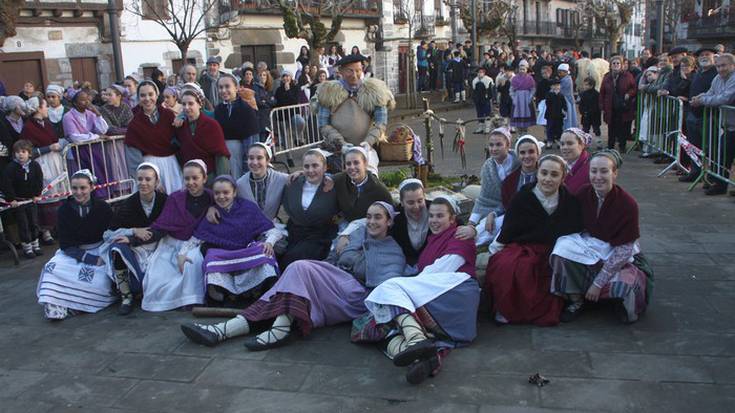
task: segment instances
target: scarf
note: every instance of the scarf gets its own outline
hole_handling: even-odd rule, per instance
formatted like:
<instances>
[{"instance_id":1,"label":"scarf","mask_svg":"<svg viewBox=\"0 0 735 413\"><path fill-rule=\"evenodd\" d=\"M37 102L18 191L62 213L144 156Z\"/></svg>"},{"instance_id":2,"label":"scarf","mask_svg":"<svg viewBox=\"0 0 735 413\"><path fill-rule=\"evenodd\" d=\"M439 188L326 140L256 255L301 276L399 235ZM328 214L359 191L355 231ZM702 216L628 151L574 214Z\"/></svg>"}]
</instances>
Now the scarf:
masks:
<instances>
[{"instance_id":1,"label":"scarf","mask_svg":"<svg viewBox=\"0 0 735 413\"><path fill-rule=\"evenodd\" d=\"M187 190L181 190L173 193L168 197L163 210L157 220L151 225L151 229L165 231L174 238L181 240L186 240L190 239L204 214L198 217L192 216L186 209ZM212 195L211 190L205 189L205 193L209 196L211 203Z\"/></svg>"},{"instance_id":2,"label":"scarf","mask_svg":"<svg viewBox=\"0 0 735 413\"><path fill-rule=\"evenodd\" d=\"M205 219L201 220L194 233L198 239L225 249L233 250L245 248L261 234L273 228L273 224L253 202L240 198L235 198L228 211L215 204L215 207L220 214L220 224L213 224Z\"/></svg>"},{"instance_id":3,"label":"scarf","mask_svg":"<svg viewBox=\"0 0 735 413\"><path fill-rule=\"evenodd\" d=\"M511 85L514 90L530 90L534 88L535 84L534 80L530 75L526 74L518 74L511 79Z\"/></svg>"},{"instance_id":4,"label":"scarf","mask_svg":"<svg viewBox=\"0 0 735 413\"><path fill-rule=\"evenodd\" d=\"M601 199L591 185L586 185L577 193L582 209L585 229L592 236L609 243L614 247L636 241L640 236L638 206L634 198L617 185L613 186L612 190Z\"/></svg>"},{"instance_id":5,"label":"scarf","mask_svg":"<svg viewBox=\"0 0 735 413\"><path fill-rule=\"evenodd\" d=\"M22 132L23 126L23 121L22 117L20 117L16 120L15 120L9 115L5 117L14 130L19 134Z\"/></svg>"},{"instance_id":6,"label":"scarf","mask_svg":"<svg viewBox=\"0 0 735 413\"><path fill-rule=\"evenodd\" d=\"M421 216L418 221L415 221L406 213L407 230L410 242L414 250L419 251L424 244L428 233L428 210L423 208Z\"/></svg>"},{"instance_id":7,"label":"scarf","mask_svg":"<svg viewBox=\"0 0 735 413\"><path fill-rule=\"evenodd\" d=\"M266 192L268 185L268 177L270 173L270 169L263 178L256 179L251 172L250 177L250 184L253 195L258 206L262 210L264 210L266 198Z\"/></svg>"},{"instance_id":8,"label":"scarf","mask_svg":"<svg viewBox=\"0 0 735 413\"><path fill-rule=\"evenodd\" d=\"M430 234L428 238L427 244L418 259L417 266L419 271L430 265L443 256L452 254L459 255L464 258L465 262L456 272L464 272L475 278L475 269L476 249L474 240L460 240L454 237L458 226L454 224L439 234Z\"/></svg>"},{"instance_id":9,"label":"scarf","mask_svg":"<svg viewBox=\"0 0 735 413\"><path fill-rule=\"evenodd\" d=\"M64 106L62 105L57 106L59 107L54 108L49 106L48 109L48 115L49 120L53 123L58 123L62 121L65 110Z\"/></svg>"},{"instance_id":10,"label":"scarf","mask_svg":"<svg viewBox=\"0 0 735 413\"><path fill-rule=\"evenodd\" d=\"M532 191L548 215L552 215L558 206L559 202L559 193L557 192L551 196L547 196L536 186L533 187Z\"/></svg>"}]
</instances>

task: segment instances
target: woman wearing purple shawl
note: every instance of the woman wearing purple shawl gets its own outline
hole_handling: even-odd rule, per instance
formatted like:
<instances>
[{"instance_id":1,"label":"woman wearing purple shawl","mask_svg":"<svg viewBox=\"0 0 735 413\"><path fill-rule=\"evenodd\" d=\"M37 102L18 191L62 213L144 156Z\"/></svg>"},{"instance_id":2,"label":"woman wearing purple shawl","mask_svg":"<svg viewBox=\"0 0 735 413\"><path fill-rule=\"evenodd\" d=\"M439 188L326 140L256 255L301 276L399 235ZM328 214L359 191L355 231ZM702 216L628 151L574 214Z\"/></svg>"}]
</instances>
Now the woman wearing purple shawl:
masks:
<instances>
[{"instance_id":1,"label":"woman wearing purple shawl","mask_svg":"<svg viewBox=\"0 0 735 413\"><path fill-rule=\"evenodd\" d=\"M247 292L262 284L266 280L277 275L277 263L274 257L273 246L282 236L279 232L254 202L237 197L236 184L232 176L220 176L215 179L213 186L215 205L219 218L219 223L214 224L205 219L200 222L194 233L194 242L200 245L200 250L203 257L204 274L209 298L219 302L225 301L225 292L236 296ZM257 241L261 238L265 238L263 242Z\"/></svg>"},{"instance_id":2,"label":"woman wearing purple shawl","mask_svg":"<svg viewBox=\"0 0 735 413\"><path fill-rule=\"evenodd\" d=\"M147 311L165 311L192 304L200 304L204 302L204 288L201 253L196 248L192 248L191 240L196 229L208 209L213 203L212 193L204 187L207 177L206 165L202 160L194 159L186 163L183 170L185 189L170 194L161 214L150 227L152 235L145 243L160 241L155 251L150 257L149 266L143 281L143 295L142 308Z\"/></svg>"},{"instance_id":3,"label":"woman wearing purple shawl","mask_svg":"<svg viewBox=\"0 0 735 413\"><path fill-rule=\"evenodd\" d=\"M513 77L511 81L511 88L510 92L513 104L511 120L511 126L517 128L521 135L525 134L529 126L535 125L535 110L533 104L533 99L535 92L535 82L532 76L527 73L528 67L528 63L521 62L518 70L518 74Z\"/></svg>"}]
</instances>

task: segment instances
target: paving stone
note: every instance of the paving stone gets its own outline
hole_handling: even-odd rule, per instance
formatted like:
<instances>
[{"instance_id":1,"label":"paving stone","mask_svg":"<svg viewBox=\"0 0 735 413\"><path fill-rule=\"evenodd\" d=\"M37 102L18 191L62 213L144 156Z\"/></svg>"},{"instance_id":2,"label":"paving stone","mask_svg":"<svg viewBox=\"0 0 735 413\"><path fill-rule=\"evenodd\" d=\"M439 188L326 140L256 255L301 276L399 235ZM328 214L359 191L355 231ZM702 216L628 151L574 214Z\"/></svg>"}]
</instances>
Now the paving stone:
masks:
<instances>
[{"instance_id":1,"label":"paving stone","mask_svg":"<svg viewBox=\"0 0 735 413\"><path fill-rule=\"evenodd\" d=\"M215 359L195 381L205 386L215 386L219 385L241 387L258 388L278 390L288 390L297 391L310 371L312 366L292 363L270 363L261 361L245 360Z\"/></svg>"},{"instance_id":2,"label":"paving stone","mask_svg":"<svg viewBox=\"0 0 735 413\"><path fill-rule=\"evenodd\" d=\"M50 403L35 401L21 400L10 398L0 397L0 412L15 413L13 412L34 413L43 413L60 411L61 409L55 407Z\"/></svg>"},{"instance_id":3,"label":"paving stone","mask_svg":"<svg viewBox=\"0 0 735 413\"><path fill-rule=\"evenodd\" d=\"M572 410L564 409L555 409L543 408L527 407L505 406L485 405L480 407L479 413L562 413L566 412L571 413L571 412L578 413L588 413L593 412L590 410L582 410L576 409Z\"/></svg>"},{"instance_id":4,"label":"paving stone","mask_svg":"<svg viewBox=\"0 0 735 413\"><path fill-rule=\"evenodd\" d=\"M200 384L196 384L156 381L142 381L124 395L113 407L155 412L170 412L174 413L185 412L219 412L234 405L232 401L237 397L240 388L223 385L204 386ZM241 404L239 411L247 411Z\"/></svg>"},{"instance_id":5,"label":"paving stone","mask_svg":"<svg viewBox=\"0 0 735 413\"><path fill-rule=\"evenodd\" d=\"M20 397L22 400L41 401L64 406L72 406L80 404L86 406L109 407L129 391L137 382L136 380L118 378L100 377L88 375L70 375L48 374L45 378L27 389Z\"/></svg>"},{"instance_id":6,"label":"paving stone","mask_svg":"<svg viewBox=\"0 0 735 413\"><path fill-rule=\"evenodd\" d=\"M99 371L100 375L141 379L154 379L189 382L194 380L204 369L210 362L211 360L207 358L202 358L178 356L138 354L121 354Z\"/></svg>"},{"instance_id":7,"label":"paving stone","mask_svg":"<svg viewBox=\"0 0 735 413\"><path fill-rule=\"evenodd\" d=\"M0 397L5 398L11 398L16 397L46 378L47 374L45 373L8 369L4 366L0 371Z\"/></svg>"},{"instance_id":8,"label":"paving stone","mask_svg":"<svg viewBox=\"0 0 735 413\"><path fill-rule=\"evenodd\" d=\"M552 329L549 328L533 330L533 344L535 349L550 351L591 351L614 352L636 352L640 351L640 346L634 339L632 331L621 325L618 328L592 331L567 328L564 326Z\"/></svg>"},{"instance_id":9,"label":"paving stone","mask_svg":"<svg viewBox=\"0 0 735 413\"><path fill-rule=\"evenodd\" d=\"M728 333L706 332L699 332L695 333L683 331L668 331L670 332L645 331L645 332L633 330L632 332L635 338L635 342L639 347L641 353L652 354L704 355L719 356L735 356L735 334Z\"/></svg>"},{"instance_id":10,"label":"paving stone","mask_svg":"<svg viewBox=\"0 0 735 413\"><path fill-rule=\"evenodd\" d=\"M495 375L491 369L479 369L456 371L446 370L418 387L418 400L430 399L443 402L498 405L522 407L540 407L539 387L528 384L528 377L532 374L521 374ZM444 390L451 387L451 391ZM451 364L451 359L446 361Z\"/></svg>"},{"instance_id":11,"label":"paving stone","mask_svg":"<svg viewBox=\"0 0 735 413\"><path fill-rule=\"evenodd\" d=\"M368 395L384 399L397 400L415 400L418 388L410 385L405 381L405 375L406 369L394 367L390 361L386 359L383 363L370 367L365 367L313 366L300 389L301 392L356 396Z\"/></svg>"},{"instance_id":12,"label":"paving stone","mask_svg":"<svg viewBox=\"0 0 735 413\"><path fill-rule=\"evenodd\" d=\"M479 347L468 347L452 352L444 367L445 371L460 372L475 370L490 372L494 374L514 374L527 377L537 372L543 375L550 374L575 377L592 375L592 370L588 356L585 352L566 351L542 351L527 349L520 350L508 348L503 351L492 351Z\"/></svg>"},{"instance_id":13,"label":"paving stone","mask_svg":"<svg viewBox=\"0 0 735 413\"><path fill-rule=\"evenodd\" d=\"M308 364L362 367L372 365L378 365L389 361L375 345L359 345L350 343L346 337L339 340L321 341L299 340L287 346L280 348L276 351L269 351L264 361Z\"/></svg>"},{"instance_id":14,"label":"paving stone","mask_svg":"<svg viewBox=\"0 0 735 413\"><path fill-rule=\"evenodd\" d=\"M655 382L663 382L667 381L701 383L714 383L714 378L699 356L668 356L644 354L598 353L593 352L588 355L592 363L592 377L627 380L639 380Z\"/></svg>"}]
</instances>

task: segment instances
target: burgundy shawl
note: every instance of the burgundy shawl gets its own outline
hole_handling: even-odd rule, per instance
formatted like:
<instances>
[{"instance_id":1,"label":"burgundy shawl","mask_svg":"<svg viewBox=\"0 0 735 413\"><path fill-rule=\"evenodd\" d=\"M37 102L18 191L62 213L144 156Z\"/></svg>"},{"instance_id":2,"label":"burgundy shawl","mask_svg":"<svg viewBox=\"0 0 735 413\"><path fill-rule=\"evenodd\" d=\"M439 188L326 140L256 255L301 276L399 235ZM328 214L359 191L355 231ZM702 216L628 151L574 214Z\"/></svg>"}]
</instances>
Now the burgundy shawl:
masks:
<instances>
[{"instance_id":1,"label":"burgundy shawl","mask_svg":"<svg viewBox=\"0 0 735 413\"><path fill-rule=\"evenodd\" d=\"M574 164L571 170L567 175L564 182L565 186L572 194L576 194L586 184L590 184L589 175L589 161L590 155L585 149Z\"/></svg>"},{"instance_id":2,"label":"burgundy shawl","mask_svg":"<svg viewBox=\"0 0 735 413\"><path fill-rule=\"evenodd\" d=\"M138 149L145 155L149 155L159 157L166 157L175 154L171 144L172 139L175 134L175 129L172 124L175 118L175 114L169 109L160 106L158 107L159 119L155 126L140 108L136 107L132 121L128 125L124 141L125 145Z\"/></svg>"},{"instance_id":3,"label":"burgundy shawl","mask_svg":"<svg viewBox=\"0 0 735 413\"><path fill-rule=\"evenodd\" d=\"M39 148L46 147L58 142L58 138L54 129L50 121L47 119L43 121L43 126L35 119L31 117L25 123L21 133L21 138L29 140L35 148Z\"/></svg>"},{"instance_id":4,"label":"burgundy shawl","mask_svg":"<svg viewBox=\"0 0 735 413\"><path fill-rule=\"evenodd\" d=\"M223 249L232 250L245 248L261 234L275 226L263 213L255 203L238 197L234 201L228 212L215 204L220 216L219 224L212 224L207 219L202 219L193 235L199 239Z\"/></svg>"},{"instance_id":5,"label":"burgundy shawl","mask_svg":"<svg viewBox=\"0 0 735 413\"><path fill-rule=\"evenodd\" d=\"M466 262L456 271L466 273L475 278L475 270L476 248L473 239L465 240L460 240L455 237L458 225L454 224L440 234L430 234L427 239L427 243L420 255L417 264L419 271L430 265L443 256L453 254L462 256Z\"/></svg>"},{"instance_id":6,"label":"burgundy shawl","mask_svg":"<svg viewBox=\"0 0 735 413\"><path fill-rule=\"evenodd\" d=\"M216 170L215 157L220 156L230 157L230 154L225 143L224 136L222 129L218 122L202 113L197 120L194 134L193 136L187 119L181 127L176 129L176 135L181 146L179 153L182 165L188 161L194 159L201 159L206 163L208 171L214 172Z\"/></svg>"},{"instance_id":7,"label":"burgundy shawl","mask_svg":"<svg viewBox=\"0 0 735 413\"><path fill-rule=\"evenodd\" d=\"M639 213L638 206L634 198L616 184L605 198L598 217L597 210L597 198L594 188L589 184L580 189L576 196L580 201L583 213L585 230L594 237L609 243L614 247L635 241L640 237L639 222Z\"/></svg>"},{"instance_id":8,"label":"burgundy shawl","mask_svg":"<svg viewBox=\"0 0 735 413\"><path fill-rule=\"evenodd\" d=\"M518 188L518 184L520 177L522 168L519 167L513 172L509 175L503 181L501 185L501 198L503 206L506 211L509 209L512 199L516 193Z\"/></svg>"},{"instance_id":9,"label":"burgundy shawl","mask_svg":"<svg viewBox=\"0 0 735 413\"><path fill-rule=\"evenodd\" d=\"M204 215L197 217L191 215L186 208L187 190L180 190L169 195L161 214L151 226L152 229L164 231L172 237L183 241L191 238L200 221ZM206 188L205 191L209 196L211 203L212 199L212 192Z\"/></svg>"}]
</instances>

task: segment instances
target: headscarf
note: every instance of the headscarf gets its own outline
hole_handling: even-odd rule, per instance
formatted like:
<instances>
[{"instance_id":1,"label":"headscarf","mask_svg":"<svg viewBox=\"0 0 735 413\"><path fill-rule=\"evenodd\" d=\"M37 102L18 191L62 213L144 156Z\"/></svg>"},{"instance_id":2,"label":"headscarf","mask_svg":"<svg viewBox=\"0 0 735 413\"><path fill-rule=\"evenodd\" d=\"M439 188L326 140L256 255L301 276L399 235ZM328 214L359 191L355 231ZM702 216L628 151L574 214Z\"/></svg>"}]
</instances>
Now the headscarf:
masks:
<instances>
[{"instance_id":1,"label":"headscarf","mask_svg":"<svg viewBox=\"0 0 735 413\"><path fill-rule=\"evenodd\" d=\"M623 165L623 159L621 155L617 150L613 149L604 149L594 153L591 158L603 156L613 161L613 163L616 167L617 170Z\"/></svg>"},{"instance_id":2,"label":"headscarf","mask_svg":"<svg viewBox=\"0 0 735 413\"><path fill-rule=\"evenodd\" d=\"M52 94L58 95L59 97L63 97L64 90L63 87L62 87L58 85L52 84L47 87L46 92L47 95Z\"/></svg>"},{"instance_id":3,"label":"headscarf","mask_svg":"<svg viewBox=\"0 0 735 413\"><path fill-rule=\"evenodd\" d=\"M361 153L366 161L368 160L368 154L366 150L361 146L357 145L354 145L349 147L344 151L345 157L348 153L353 152L357 152Z\"/></svg>"},{"instance_id":4,"label":"headscarf","mask_svg":"<svg viewBox=\"0 0 735 413\"><path fill-rule=\"evenodd\" d=\"M458 215L462 212L461 211L457 202L453 198L448 196L441 195L436 197L435 196L434 200L441 199L446 200L451 206L453 210L454 215Z\"/></svg>"},{"instance_id":5,"label":"headscarf","mask_svg":"<svg viewBox=\"0 0 735 413\"><path fill-rule=\"evenodd\" d=\"M528 134L520 137L516 142L514 149L517 155L520 145L526 141L530 141L532 143L536 145L539 156L542 152L542 148L546 145L544 144L546 143L540 142L532 135Z\"/></svg>"},{"instance_id":6,"label":"headscarf","mask_svg":"<svg viewBox=\"0 0 735 413\"><path fill-rule=\"evenodd\" d=\"M407 185L414 183L420 185L422 189L424 186L422 181L416 178L409 178L404 180L399 184L398 189L399 192Z\"/></svg>"},{"instance_id":7,"label":"headscarf","mask_svg":"<svg viewBox=\"0 0 735 413\"><path fill-rule=\"evenodd\" d=\"M24 114L27 110L26 102L21 97L14 95L6 96L3 100L3 108L5 112L10 113L14 111L19 107Z\"/></svg>"},{"instance_id":8,"label":"headscarf","mask_svg":"<svg viewBox=\"0 0 735 413\"><path fill-rule=\"evenodd\" d=\"M179 94L179 90L178 88L173 86L169 86L164 89L163 94L169 93L178 99L180 97Z\"/></svg>"},{"instance_id":9,"label":"headscarf","mask_svg":"<svg viewBox=\"0 0 735 413\"><path fill-rule=\"evenodd\" d=\"M256 142L251 145L251 147L256 146L260 147L264 149L268 158L268 160L272 159L273 155L272 156L272 151L270 147L264 143L260 142Z\"/></svg>"},{"instance_id":10,"label":"headscarf","mask_svg":"<svg viewBox=\"0 0 735 413\"><path fill-rule=\"evenodd\" d=\"M114 89L123 97L126 97L128 94L128 90L122 86L115 84L113 84L109 86L111 87L109 88Z\"/></svg>"},{"instance_id":11,"label":"headscarf","mask_svg":"<svg viewBox=\"0 0 735 413\"><path fill-rule=\"evenodd\" d=\"M509 146L511 145L512 137L510 130L506 127L500 127L493 129L489 135L498 134L506 138L507 141Z\"/></svg>"},{"instance_id":12,"label":"headscarf","mask_svg":"<svg viewBox=\"0 0 735 413\"><path fill-rule=\"evenodd\" d=\"M142 87L148 85L153 87L156 93L156 95L160 95L160 91L158 85L154 82L150 80L144 80L138 84L136 92L137 97L140 98L140 91Z\"/></svg>"},{"instance_id":13,"label":"headscarf","mask_svg":"<svg viewBox=\"0 0 735 413\"><path fill-rule=\"evenodd\" d=\"M564 133L568 132L572 133L577 137L580 142L586 146L589 146L592 142L592 135L583 131L582 129L576 127L572 127L565 130Z\"/></svg>"},{"instance_id":14,"label":"headscarf","mask_svg":"<svg viewBox=\"0 0 735 413\"><path fill-rule=\"evenodd\" d=\"M392 221L398 213L396 212L394 207L390 203L383 201L376 201L370 206L375 205L379 205L385 209L389 216Z\"/></svg>"},{"instance_id":15,"label":"headscarf","mask_svg":"<svg viewBox=\"0 0 735 413\"><path fill-rule=\"evenodd\" d=\"M40 106L40 99L36 96L34 96L25 101L26 108L26 112L29 116L37 112Z\"/></svg>"},{"instance_id":16,"label":"headscarf","mask_svg":"<svg viewBox=\"0 0 735 413\"><path fill-rule=\"evenodd\" d=\"M188 161L184 164L184 168L188 167L186 166L196 165L200 166L203 169L205 177L208 173L208 170L206 164L203 160L199 159L193 159Z\"/></svg>"},{"instance_id":17,"label":"headscarf","mask_svg":"<svg viewBox=\"0 0 735 413\"><path fill-rule=\"evenodd\" d=\"M78 177L82 176L88 178L91 182L92 185L96 185L97 179L92 173L89 169L80 169L72 174L70 181Z\"/></svg>"},{"instance_id":18,"label":"headscarf","mask_svg":"<svg viewBox=\"0 0 735 413\"><path fill-rule=\"evenodd\" d=\"M160 180L161 174L160 175L160 170L158 166L150 162L143 162L137 166L136 171L136 172L144 167L148 167L154 170L156 174L157 179Z\"/></svg>"}]
</instances>

